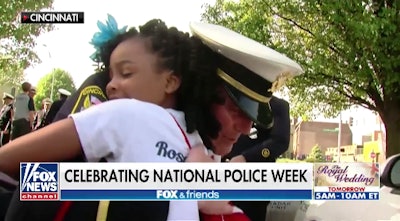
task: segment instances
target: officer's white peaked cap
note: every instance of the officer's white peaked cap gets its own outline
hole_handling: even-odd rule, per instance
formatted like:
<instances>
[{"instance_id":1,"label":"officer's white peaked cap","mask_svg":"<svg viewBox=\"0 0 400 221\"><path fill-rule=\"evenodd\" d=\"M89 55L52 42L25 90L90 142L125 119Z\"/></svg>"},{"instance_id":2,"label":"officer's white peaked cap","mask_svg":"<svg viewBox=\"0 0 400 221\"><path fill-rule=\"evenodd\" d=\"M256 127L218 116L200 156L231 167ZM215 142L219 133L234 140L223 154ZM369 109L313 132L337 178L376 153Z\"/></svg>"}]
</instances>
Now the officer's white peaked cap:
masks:
<instances>
[{"instance_id":1,"label":"officer's white peaked cap","mask_svg":"<svg viewBox=\"0 0 400 221\"><path fill-rule=\"evenodd\" d=\"M64 89L59 89L58 92L63 95L68 96L72 95L71 94L70 92Z\"/></svg>"},{"instance_id":2,"label":"officer's white peaked cap","mask_svg":"<svg viewBox=\"0 0 400 221\"><path fill-rule=\"evenodd\" d=\"M287 73L293 76L299 75L303 73L303 71L300 65L286 56L258 42L222 26L211 24L196 22L190 22L190 28L193 34L201 39L208 46L215 51L228 58L233 61L238 63L267 80L274 83L281 74L285 74Z\"/></svg>"},{"instance_id":3,"label":"officer's white peaked cap","mask_svg":"<svg viewBox=\"0 0 400 221\"><path fill-rule=\"evenodd\" d=\"M3 94L3 99L4 99L8 98L13 100L14 98L15 97L10 94L5 92Z\"/></svg>"},{"instance_id":4,"label":"officer's white peaked cap","mask_svg":"<svg viewBox=\"0 0 400 221\"><path fill-rule=\"evenodd\" d=\"M225 83L228 94L245 113L256 123L266 128L272 127L273 118L269 103L272 93L276 91L290 78L301 74L303 71L299 64L286 56L270 48L240 34L222 26L211 24L196 22L191 22L190 27L192 34L202 40L205 45L218 54L218 68L217 73Z\"/></svg>"}]
</instances>

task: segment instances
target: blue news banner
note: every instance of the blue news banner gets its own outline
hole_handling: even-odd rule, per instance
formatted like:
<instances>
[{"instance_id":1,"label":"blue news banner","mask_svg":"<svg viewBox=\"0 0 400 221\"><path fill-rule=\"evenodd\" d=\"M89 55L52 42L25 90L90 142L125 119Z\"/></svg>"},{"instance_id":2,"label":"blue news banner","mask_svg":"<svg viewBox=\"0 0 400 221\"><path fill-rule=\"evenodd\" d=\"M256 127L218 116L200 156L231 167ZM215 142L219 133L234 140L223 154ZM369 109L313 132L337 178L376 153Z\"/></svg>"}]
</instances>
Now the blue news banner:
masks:
<instances>
[{"instance_id":1,"label":"blue news banner","mask_svg":"<svg viewBox=\"0 0 400 221\"><path fill-rule=\"evenodd\" d=\"M312 194L312 190L61 190L61 199L66 200L121 200L198 200L258 200L262 201L267 199L272 200L302 200L309 199Z\"/></svg>"},{"instance_id":2,"label":"blue news banner","mask_svg":"<svg viewBox=\"0 0 400 221\"><path fill-rule=\"evenodd\" d=\"M169 189L125 190L121 189L117 190L105 189L98 190L90 189L63 189L60 186L60 169L58 163L21 163L20 168L20 174L21 180L20 185L21 189L20 196L20 200L24 201L63 200L311 200L313 195L312 190L308 189L258 190L251 190L235 189L229 190L223 189L215 190Z\"/></svg>"}]
</instances>

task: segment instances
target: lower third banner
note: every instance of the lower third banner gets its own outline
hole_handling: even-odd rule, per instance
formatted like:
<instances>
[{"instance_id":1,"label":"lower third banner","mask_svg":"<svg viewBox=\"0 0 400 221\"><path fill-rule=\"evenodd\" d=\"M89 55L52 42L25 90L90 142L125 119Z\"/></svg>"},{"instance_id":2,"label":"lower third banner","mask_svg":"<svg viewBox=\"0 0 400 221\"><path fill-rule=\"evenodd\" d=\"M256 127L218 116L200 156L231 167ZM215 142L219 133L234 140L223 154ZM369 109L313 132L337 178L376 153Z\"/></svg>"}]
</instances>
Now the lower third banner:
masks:
<instances>
[{"instance_id":1,"label":"lower third banner","mask_svg":"<svg viewBox=\"0 0 400 221\"><path fill-rule=\"evenodd\" d=\"M64 200L152 200L150 201L159 200L240 200L253 201L269 199L272 200L304 200L309 199L312 195L312 190L61 190L61 199Z\"/></svg>"}]
</instances>

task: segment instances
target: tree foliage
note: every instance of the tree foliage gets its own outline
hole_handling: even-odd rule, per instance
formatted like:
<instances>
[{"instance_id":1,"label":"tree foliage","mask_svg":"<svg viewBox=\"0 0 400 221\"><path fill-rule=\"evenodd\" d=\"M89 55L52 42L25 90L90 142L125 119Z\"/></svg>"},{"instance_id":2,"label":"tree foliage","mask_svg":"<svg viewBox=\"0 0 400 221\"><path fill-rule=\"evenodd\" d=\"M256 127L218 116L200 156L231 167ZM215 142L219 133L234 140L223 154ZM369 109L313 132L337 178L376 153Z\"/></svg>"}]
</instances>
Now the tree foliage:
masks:
<instances>
[{"instance_id":1,"label":"tree foliage","mask_svg":"<svg viewBox=\"0 0 400 221\"><path fill-rule=\"evenodd\" d=\"M343 110L352 105L360 105L380 114L386 128L387 156L400 152L400 86L400 1L366 0L313 1L303 0L249 0L231 1L217 0L214 5L204 5L205 11L202 15L203 20L223 25L285 54L297 61L305 69L305 74L288 82L288 93L292 107L292 114L296 117L303 115L311 117L317 113L322 113L327 117L337 116L338 112Z\"/></svg>"},{"instance_id":2,"label":"tree foliage","mask_svg":"<svg viewBox=\"0 0 400 221\"><path fill-rule=\"evenodd\" d=\"M28 1L12 0L6 1L4 0L0 2L0 65L1 75L5 70L3 69L12 70L12 73L17 73L16 70L22 70L26 68L30 65L39 61L39 59L35 52L32 50L36 44L35 41L36 37L45 32L52 30L55 26L43 24L20 24L20 13L24 11L39 11L43 9L51 9L54 0L42 0ZM1 59L5 57L8 59Z\"/></svg>"},{"instance_id":3,"label":"tree foliage","mask_svg":"<svg viewBox=\"0 0 400 221\"><path fill-rule=\"evenodd\" d=\"M71 76L69 73L63 70L59 69L55 69L50 73L41 78L38 83L37 88L37 93L34 100L35 100L35 105L37 109L41 109L43 99L48 98L49 98L54 101L59 99L59 96L58 89L62 88L67 90L71 92L72 93L76 91L75 85ZM53 78L54 74L53 96L51 99L51 94L52 84Z\"/></svg>"},{"instance_id":4,"label":"tree foliage","mask_svg":"<svg viewBox=\"0 0 400 221\"><path fill-rule=\"evenodd\" d=\"M12 59L7 58L3 58L8 62L9 65L6 65L2 68L0 68L0 85L7 85L13 87L13 86L20 87L21 82L23 81L25 76L23 71L23 67L22 67L16 62Z\"/></svg>"},{"instance_id":5,"label":"tree foliage","mask_svg":"<svg viewBox=\"0 0 400 221\"><path fill-rule=\"evenodd\" d=\"M316 145L312 148L311 152L306 159L306 162L325 162L325 158L323 153L321 149L318 144Z\"/></svg>"}]
</instances>

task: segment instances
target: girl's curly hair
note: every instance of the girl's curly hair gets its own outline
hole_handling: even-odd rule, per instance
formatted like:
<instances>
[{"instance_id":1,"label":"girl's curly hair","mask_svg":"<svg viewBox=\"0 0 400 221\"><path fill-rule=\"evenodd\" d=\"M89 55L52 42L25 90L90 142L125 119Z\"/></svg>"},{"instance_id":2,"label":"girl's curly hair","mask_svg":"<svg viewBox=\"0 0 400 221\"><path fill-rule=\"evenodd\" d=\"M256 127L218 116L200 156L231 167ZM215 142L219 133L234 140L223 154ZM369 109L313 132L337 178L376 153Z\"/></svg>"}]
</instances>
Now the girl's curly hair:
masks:
<instances>
[{"instance_id":1,"label":"girl's curly hair","mask_svg":"<svg viewBox=\"0 0 400 221\"><path fill-rule=\"evenodd\" d=\"M177 103L175 108L184 112L188 134L197 130L209 148L210 146L209 138L216 138L221 127L218 120L214 116L212 112L211 106L216 103L223 103L223 101L218 95L218 89L222 83L216 73L217 69L217 54L206 46L196 37L190 37L188 33L184 33L173 27L168 28L162 20L158 19L153 19L137 29L133 27L124 33L120 34L100 49L100 57L103 64L103 71L109 71L111 53L120 43L128 39L139 37L145 40L146 46L150 52L157 54L159 58L158 66L162 69L168 69L180 77L182 82L180 87L177 92Z\"/></svg>"}]
</instances>

